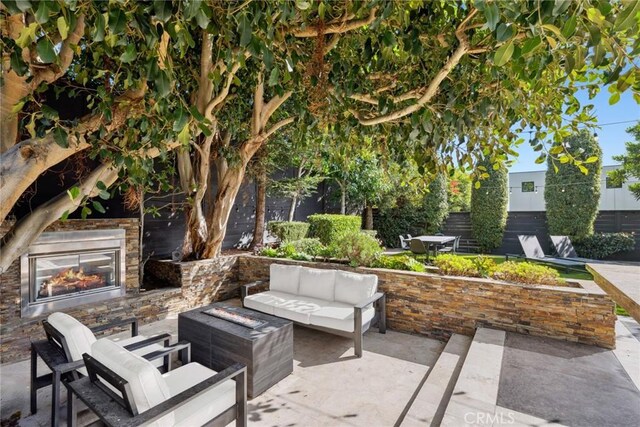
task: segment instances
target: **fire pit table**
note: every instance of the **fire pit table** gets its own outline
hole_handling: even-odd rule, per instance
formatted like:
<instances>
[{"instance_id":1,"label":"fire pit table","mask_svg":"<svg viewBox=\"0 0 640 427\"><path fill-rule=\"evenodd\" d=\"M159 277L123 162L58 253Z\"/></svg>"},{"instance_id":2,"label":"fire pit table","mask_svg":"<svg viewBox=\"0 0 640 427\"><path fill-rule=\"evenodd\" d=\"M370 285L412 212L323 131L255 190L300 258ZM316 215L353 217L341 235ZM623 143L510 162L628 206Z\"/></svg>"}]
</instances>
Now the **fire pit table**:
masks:
<instances>
[{"instance_id":1,"label":"fire pit table","mask_svg":"<svg viewBox=\"0 0 640 427\"><path fill-rule=\"evenodd\" d=\"M222 370L237 361L247 366L247 391L250 398L256 397L293 372L293 326L291 321L229 304L224 301L179 314L178 321L178 339L190 342L192 360L217 371Z\"/></svg>"}]
</instances>

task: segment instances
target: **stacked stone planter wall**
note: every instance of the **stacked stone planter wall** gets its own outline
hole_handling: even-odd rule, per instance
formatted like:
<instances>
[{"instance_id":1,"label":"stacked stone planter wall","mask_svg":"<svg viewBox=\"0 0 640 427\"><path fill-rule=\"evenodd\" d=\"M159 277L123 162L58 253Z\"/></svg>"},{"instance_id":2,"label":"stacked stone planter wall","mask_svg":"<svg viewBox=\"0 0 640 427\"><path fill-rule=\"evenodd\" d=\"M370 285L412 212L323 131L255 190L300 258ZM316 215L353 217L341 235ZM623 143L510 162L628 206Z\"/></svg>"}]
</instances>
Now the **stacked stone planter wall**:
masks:
<instances>
[{"instance_id":1,"label":"stacked stone planter wall","mask_svg":"<svg viewBox=\"0 0 640 427\"><path fill-rule=\"evenodd\" d=\"M109 219L107 220L70 220L52 224L46 231L78 230L120 228L126 230L126 295L102 302L78 306L64 311L75 317L88 326L94 326L115 320L136 316L141 324L153 322L194 307L205 305L211 302L231 298L238 295L238 280L237 255L225 256L212 260L179 263L148 261L145 269L168 279L167 287L148 291L141 290L139 282L139 229L137 219ZM41 322L47 315L29 318L22 318L20 312L20 268L19 261L15 261L5 274L0 275L0 363L10 363L29 357L30 340L44 338L44 334ZM0 227L0 236L8 231L10 223L5 222Z\"/></svg>"},{"instance_id":2,"label":"stacked stone planter wall","mask_svg":"<svg viewBox=\"0 0 640 427\"><path fill-rule=\"evenodd\" d=\"M379 288L387 294L387 327L397 331L420 334L436 338L447 338L453 333L472 335L477 327L483 326L521 333L560 339L608 348L615 348L615 326L614 303L601 289L591 282L585 283L583 288L515 285L487 279L482 279L440 276L432 274L390 270L361 268L356 269L337 264L307 262L242 255L239 259L239 280L245 282L269 279L269 265L274 263L302 265L317 268L345 270L376 274L379 278Z\"/></svg>"}]
</instances>

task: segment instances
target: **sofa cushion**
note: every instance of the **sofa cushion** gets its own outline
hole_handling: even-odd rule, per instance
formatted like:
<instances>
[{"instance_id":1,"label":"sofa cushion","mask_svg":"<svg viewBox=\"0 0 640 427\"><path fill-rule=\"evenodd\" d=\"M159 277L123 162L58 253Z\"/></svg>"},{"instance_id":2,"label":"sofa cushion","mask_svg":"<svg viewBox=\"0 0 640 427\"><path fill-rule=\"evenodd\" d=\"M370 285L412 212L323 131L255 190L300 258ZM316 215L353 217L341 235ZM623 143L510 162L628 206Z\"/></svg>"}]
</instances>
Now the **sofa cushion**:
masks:
<instances>
[{"instance_id":1,"label":"sofa cushion","mask_svg":"<svg viewBox=\"0 0 640 427\"><path fill-rule=\"evenodd\" d=\"M354 305L373 296L377 290L378 276L371 274L361 274L342 271L337 271L335 283L335 301Z\"/></svg>"},{"instance_id":2,"label":"sofa cushion","mask_svg":"<svg viewBox=\"0 0 640 427\"><path fill-rule=\"evenodd\" d=\"M318 310L313 312L310 316L310 325L319 326L347 332L354 332L354 306L338 302L332 302L325 305ZM375 316L375 310L372 305L362 310L362 319L363 325L370 321Z\"/></svg>"},{"instance_id":3,"label":"sofa cushion","mask_svg":"<svg viewBox=\"0 0 640 427\"><path fill-rule=\"evenodd\" d=\"M298 294L301 296L314 298L326 301L334 301L334 290L336 271L332 270L305 268L301 268L300 273L300 282Z\"/></svg>"},{"instance_id":4,"label":"sofa cushion","mask_svg":"<svg viewBox=\"0 0 640 427\"><path fill-rule=\"evenodd\" d=\"M290 299L279 305L274 307L274 315L280 317L284 318L303 324L310 324L309 319L311 314L321 309L328 302L313 298L301 296L298 296L293 299Z\"/></svg>"},{"instance_id":5,"label":"sofa cushion","mask_svg":"<svg viewBox=\"0 0 640 427\"><path fill-rule=\"evenodd\" d=\"M133 400L139 413L146 411L171 397L169 388L165 380L153 364L139 356L126 350L118 344L108 339L99 339L91 347L92 355L95 359L120 376L129 383Z\"/></svg>"},{"instance_id":6,"label":"sofa cushion","mask_svg":"<svg viewBox=\"0 0 640 427\"><path fill-rule=\"evenodd\" d=\"M300 272L301 267L296 265L289 265L271 264L270 269L270 282L269 287L271 291L278 291L296 295L298 292Z\"/></svg>"},{"instance_id":7,"label":"sofa cushion","mask_svg":"<svg viewBox=\"0 0 640 427\"><path fill-rule=\"evenodd\" d=\"M211 420L235 404L235 381L227 380L187 402L168 415L158 420L160 424L164 424L165 418L177 421L171 425L186 427L204 425ZM163 375L172 397L215 375L217 372L194 362L192 362Z\"/></svg>"},{"instance_id":8,"label":"sofa cushion","mask_svg":"<svg viewBox=\"0 0 640 427\"><path fill-rule=\"evenodd\" d=\"M274 308L281 305L289 300L297 298L297 295L275 291L267 291L250 295L245 297L243 303L245 307L265 313L273 315L274 313Z\"/></svg>"}]
</instances>

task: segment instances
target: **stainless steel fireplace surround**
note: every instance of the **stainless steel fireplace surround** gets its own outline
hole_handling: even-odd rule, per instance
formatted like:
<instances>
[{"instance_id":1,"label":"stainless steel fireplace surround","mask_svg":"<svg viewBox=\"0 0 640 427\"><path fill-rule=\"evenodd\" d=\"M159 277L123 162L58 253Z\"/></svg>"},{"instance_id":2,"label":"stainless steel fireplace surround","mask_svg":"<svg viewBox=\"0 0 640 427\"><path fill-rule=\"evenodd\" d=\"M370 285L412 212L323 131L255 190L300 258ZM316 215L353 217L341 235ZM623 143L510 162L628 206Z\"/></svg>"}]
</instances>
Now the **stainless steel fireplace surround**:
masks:
<instances>
[{"instance_id":1,"label":"stainless steel fireplace surround","mask_svg":"<svg viewBox=\"0 0 640 427\"><path fill-rule=\"evenodd\" d=\"M126 249L125 230L111 229L109 230L88 230L49 232L44 232L21 258L21 317L33 317L50 312L83 304L97 302L125 295Z\"/></svg>"}]
</instances>

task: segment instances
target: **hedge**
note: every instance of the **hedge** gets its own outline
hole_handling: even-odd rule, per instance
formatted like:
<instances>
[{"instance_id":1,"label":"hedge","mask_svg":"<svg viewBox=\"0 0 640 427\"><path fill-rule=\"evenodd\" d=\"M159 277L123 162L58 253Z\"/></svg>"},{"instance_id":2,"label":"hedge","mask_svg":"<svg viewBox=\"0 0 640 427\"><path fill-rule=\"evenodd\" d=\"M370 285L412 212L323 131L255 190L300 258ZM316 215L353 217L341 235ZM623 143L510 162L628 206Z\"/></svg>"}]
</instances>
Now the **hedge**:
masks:
<instances>
[{"instance_id":1,"label":"hedge","mask_svg":"<svg viewBox=\"0 0 640 427\"><path fill-rule=\"evenodd\" d=\"M581 171L578 165L568 162L562 163L549 156L545 182L545 188L544 193L549 231L550 235L566 235L576 239L581 239L593 234L595 220L599 209L601 164L602 152L595 138L590 131L584 130L565 139L563 144L573 156L583 160L592 159L591 163L582 163L581 167L586 168Z\"/></svg>"},{"instance_id":2,"label":"hedge","mask_svg":"<svg viewBox=\"0 0 640 427\"><path fill-rule=\"evenodd\" d=\"M296 241L305 238L309 229L309 224L305 222L271 221L266 225L269 232L277 237L283 242Z\"/></svg>"},{"instance_id":3,"label":"hedge","mask_svg":"<svg viewBox=\"0 0 640 427\"><path fill-rule=\"evenodd\" d=\"M479 165L480 172L488 175L480 184L477 189L475 184L472 189L470 216L473 235L479 245L482 252L489 252L501 246L507 217L508 191L508 173L506 168L501 165L496 170L490 162L484 162Z\"/></svg>"},{"instance_id":4,"label":"hedge","mask_svg":"<svg viewBox=\"0 0 640 427\"><path fill-rule=\"evenodd\" d=\"M595 259L604 259L616 253L630 251L634 250L635 246L635 240L633 234L627 233L619 232L617 233L599 233L588 236L572 242L577 253L581 257Z\"/></svg>"},{"instance_id":5,"label":"hedge","mask_svg":"<svg viewBox=\"0 0 640 427\"><path fill-rule=\"evenodd\" d=\"M447 186L448 184L446 176L438 173L430 183L428 188L428 192L425 196L423 204L424 214L425 234L434 234L440 232L448 213L449 208L447 194Z\"/></svg>"},{"instance_id":6,"label":"hedge","mask_svg":"<svg viewBox=\"0 0 640 427\"><path fill-rule=\"evenodd\" d=\"M359 216L344 215L328 214L317 214L308 216L309 228L309 237L319 238L324 245L330 245L336 242L338 238L346 234L351 233L359 232L362 225L362 218Z\"/></svg>"}]
</instances>

